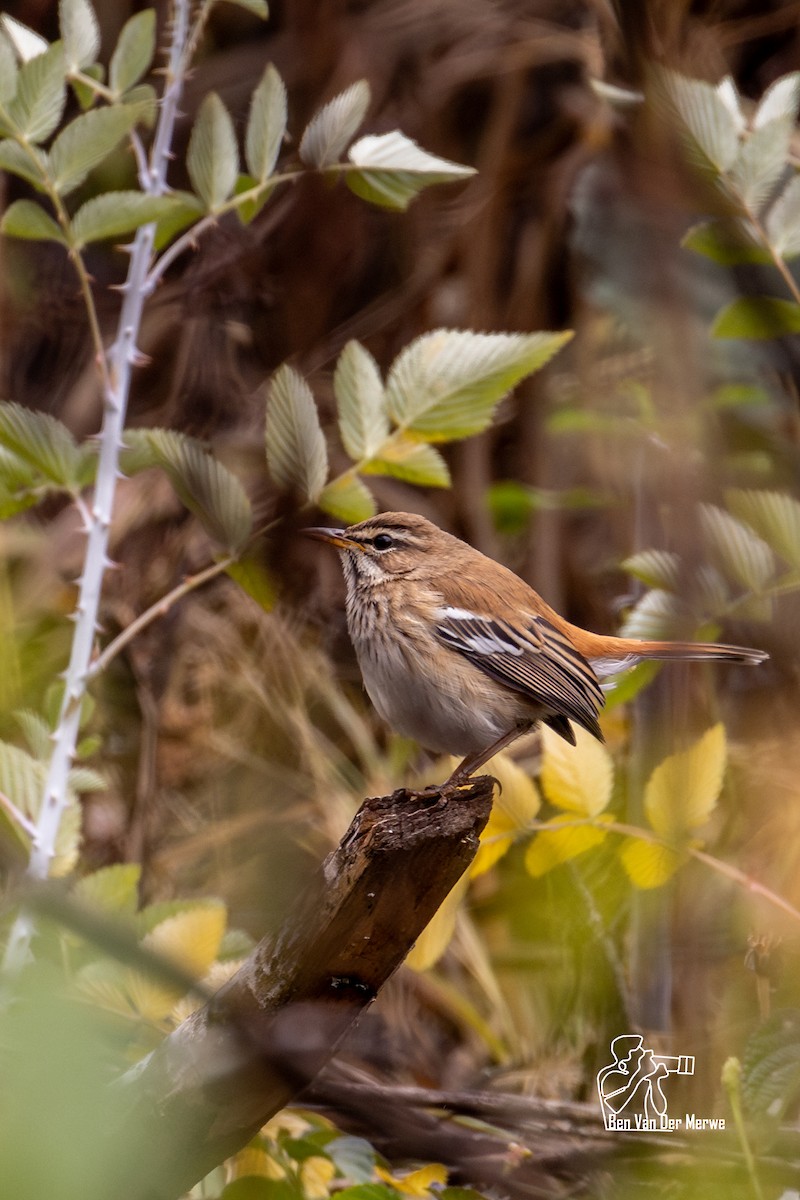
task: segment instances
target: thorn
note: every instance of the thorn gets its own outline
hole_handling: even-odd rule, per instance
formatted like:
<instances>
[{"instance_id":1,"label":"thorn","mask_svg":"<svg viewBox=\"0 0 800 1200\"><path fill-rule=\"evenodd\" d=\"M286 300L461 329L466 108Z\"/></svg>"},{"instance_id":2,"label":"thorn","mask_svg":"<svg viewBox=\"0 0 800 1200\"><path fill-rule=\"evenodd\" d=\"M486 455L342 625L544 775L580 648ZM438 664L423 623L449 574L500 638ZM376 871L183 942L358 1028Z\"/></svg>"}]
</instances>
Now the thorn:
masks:
<instances>
[{"instance_id":1,"label":"thorn","mask_svg":"<svg viewBox=\"0 0 800 1200\"><path fill-rule=\"evenodd\" d=\"M135 347L129 352L128 359L132 366L139 367L143 367L147 366L152 362L152 358L139 349Z\"/></svg>"},{"instance_id":2,"label":"thorn","mask_svg":"<svg viewBox=\"0 0 800 1200\"><path fill-rule=\"evenodd\" d=\"M114 560L107 556L104 556L103 563L104 570L119 570L121 565L118 561Z\"/></svg>"}]
</instances>

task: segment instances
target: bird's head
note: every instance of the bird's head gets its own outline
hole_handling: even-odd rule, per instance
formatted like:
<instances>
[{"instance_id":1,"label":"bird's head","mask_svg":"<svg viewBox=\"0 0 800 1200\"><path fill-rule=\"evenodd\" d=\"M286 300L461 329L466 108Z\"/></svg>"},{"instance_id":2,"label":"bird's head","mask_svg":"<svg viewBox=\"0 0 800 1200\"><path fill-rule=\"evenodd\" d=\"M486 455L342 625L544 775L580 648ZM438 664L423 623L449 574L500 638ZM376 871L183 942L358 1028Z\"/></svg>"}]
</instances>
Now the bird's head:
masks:
<instances>
[{"instance_id":1,"label":"bird's head","mask_svg":"<svg viewBox=\"0 0 800 1200\"><path fill-rule=\"evenodd\" d=\"M443 552L461 544L422 516L400 512L390 512L377 515L345 529L325 528L313 528L302 530L306 535L333 545L339 551L348 583L375 584L419 572L426 573L441 570Z\"/></svg>"}]
</instances>

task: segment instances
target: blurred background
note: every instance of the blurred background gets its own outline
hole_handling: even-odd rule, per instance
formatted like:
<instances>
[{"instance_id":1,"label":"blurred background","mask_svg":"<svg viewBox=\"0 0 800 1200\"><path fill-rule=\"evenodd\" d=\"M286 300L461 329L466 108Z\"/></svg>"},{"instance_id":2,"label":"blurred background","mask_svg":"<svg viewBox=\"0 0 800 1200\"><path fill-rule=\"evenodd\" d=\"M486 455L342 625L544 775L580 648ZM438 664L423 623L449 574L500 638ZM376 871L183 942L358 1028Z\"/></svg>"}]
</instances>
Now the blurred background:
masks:
<instances>
[{"instance_id":1,"label":"blurred background","mask_svg":"<svg viewBox=\"0 0 800 1200\"><path fill-rule=\"evenodd\" d=\"M172 268L147 310L129 423L174 428L205 439L247 486L260 520L279 519L259 550L275 602L262 609L224 576L188 597L133 642L100 683L91 728L109 791L85 798L83 869L138 861L142 902L215 894L227 903L232 924L257 937L277 922L309 871L340 837L362 798L444 770L383 729L364 696L344 625L342 582L335 556L297 536L298 527L324 519L277 494L263 469L264 380L288 359L311 383L336 467L348 465L337 442L330 373L345 342L358 337L385 369L409 340L438 325L486 331L576 330L568 349L504 403L490 432L444 449L454 479L451 490L419 489L397 479L371 480L381 508L419 511L514 569L572 622L615 633L646 590L620 564L651 547L681 556L680 610L637 612L657 631L710 634L770 651L770 663L753 671L672 666L605 720L606 737L616 765L614 809L622 821L642 822L642 786L656 763L722 718L728 733L729 783L703 839L708 850L800 907L800 848L797 593L715 608L701 584L710 553L698 512L738 487L798 495L798 336L758 341L712 338L712 319L736 294L784 293L778 276L764 265L723 267L680 246L686 230L717 203L662 114L597 92L593 80L637 92L654 61L711 83L730 73L748 108L775 79L800 67L800 2L649 0L289 0L273 3L267 24L232 4L216 8L187 91L172 184L179 186L188 130L203 95L216 89L242 129L252 91L270 60L286 81L294 145L316 107L362 77L374 97L364 132L400 129L433 153L478 168L469 182L428 189L405 214L379 211L310 175L277 195L248 227L229 217ZM659 890L634 889L609 843L534 879L525 869L525 837L474 883L448 949L428 971L400 971L342 1053L358 1077L457 1089L489 1088L560 1100L593 1102L594 1079L615 1034L641 1028L660 1050L697 1056L702 1066L681 1095L700 1113L725 1111L718 1078L725 1058L743 1054L763 1019L800 1004L797 921L694 860ZM81 438L97 432L101 403L74 275L59 246L8 241L2 247L0 396L60 417ZM74 511L54 501L3 527L1 723L12 738L14 709L41 707L64 658L83 543ZM210 557L209 541L161 477L149 471L121 484L104 618L109 637ZM101 315L112 329L126 258L104 244L89 251ZM52 39L57 11L47 0L24 0L6 10ZM136 4L95 0L105 40L111 45ZM784 1087L784 1116L795 1119L798 1070ZM537 770L536 741L519 748L524 766ZM126 181L131 164L122 154L107 170Z\"/></svg>"}]
</instances>

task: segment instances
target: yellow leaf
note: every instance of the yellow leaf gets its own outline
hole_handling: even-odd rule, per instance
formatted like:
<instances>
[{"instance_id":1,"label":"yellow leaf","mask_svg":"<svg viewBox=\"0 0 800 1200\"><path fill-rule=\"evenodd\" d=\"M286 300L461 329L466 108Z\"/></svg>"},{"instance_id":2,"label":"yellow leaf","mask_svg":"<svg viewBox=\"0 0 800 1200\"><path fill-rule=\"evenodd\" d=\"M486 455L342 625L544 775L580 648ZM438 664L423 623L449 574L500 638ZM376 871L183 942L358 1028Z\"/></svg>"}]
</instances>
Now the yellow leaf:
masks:
<instances>
[{"instance_id":1,"label":"yellow leaf","mask_svg":"<svg viewBox=\"0 0 800 1200\"><path fill-rule=\"evenodd\" d=\"M430 1195L430 1188L432 1184L446 1185L448 1176L447 1168L441 1164L433 1163L403 1176L394 1175L380 1167L374 1168L378 1177L405 1195L415 1197L426 1197Z\"/></svg>"},{"instance_id":2,"label":"yellow leaf","mask_svg":"<svg viewBox=\"0 0 800 1200\"><path fill-rule=\"evenodd\" d=\"M226 907L219 901L205 901L158 924L142 941L142 946L169 959L195 979L202 978L216 958L227 921ZM184 992L183 988L162 983L144 973L129 970L126 974L126 986L132 1002L141 1016L154 1023L164 1021Z\"/></svg>"},{"instance_id":3,"label":"yellow leaf","mask_svg":"<svg viewBox=\"0 0 800 1200\"><path fill-rule=\"evenodd\" d=\"M613 763L605 747L590 734L578 726L573 726L577 744L573 747L548 727L542 726L543 761L541 775L542 787L549 802L558 808L584 816L595 816L604 811L611 799L613 787Z\"/></svg>"},{"instance_id":4,"label":"yellow leaf","mask_svg":"<svg viewBox=\"0 0 800 1200\"><path fill-rule=\"evenodd\" d=\"M250 1145L235 1155L230 1162L232 1179L255 1176L273 1180L282 1180L287 1176L283 1167L270 1155L263 1149L254 1145Z\"/></svg>"},{"instance_id":5,"label":"yellow leaf","mask_svg":"<svg viewBox=\"0 0 800 1200\"><path fill-rule=\"evenodd\" d=\"M480 847L468 874L474 878L490 869L507 851L513 843L515 836L529 827L541 805L541 799L534 781L512 759L501 753L489 761L484 768L485 773L494 776L500 784L500 790L495 795L491 816L480 838Z\"/></svg>"},{"instance_id":6,"label":"yellow leaf","mask_svg":"<svg viewBox=\"0 0 800 1200\"><path fill-rule=\"evenodd\" d=\"M405 959L406 964L416 971L423 971L434 965L442 955L452 939L458 911L469 885L469 874L465 873L451 890L431 920L418 937L414 946Z\"/></svg>"},{"instance_id":7,"label":"yellow leaf","mask_svg":"<svg viewBox=\"0 0 800 1200\"><path fill-rule=\"evenodd\" d=\"M326 1200L330 1192L330 1184L336 1173L335 1165L331 1160L320 1156L311 1156L303 1161L300 1170L300 1180L303 1192L307 1200Z\"/></svg>"},{"instance_id":8,"label":"yellow leaf","mask_svg":"<svg viewBox=\"0 0 800 1200\"><path fill-rule=\"evenodd\" d=\"M606 831L594 825L580 825L568 824L570 818L556 817L546 822L547 828L540 831L531 842L525 854L525 868L536 879L555 867L576 857L595 846L601 844L606 836ZM604 813L594 819L600 823L608 822L611 818Z\"/></svg>"},{"instance_id":9,"label":"yellow leaf","mask_svg":"<svg viewBox=\"0 0 800 1200\"><path fill-rule=\"evenodd\" d=\"M203 992L207 994L212 994L229 981L242 965L243 959L220 962L214 962L209 970L200 982ZM198 992L192 991L181 997L171 1010L171 1016L172 1024L176 1026L189 1016L204 1003L203 996Z\"/></svg>"},{"instance_id":10,"label":"yellow leaf","mask_svg":"<svg viewBox=\"0 0 800 1200\"><path fill-rule=\"evenodd\" d=\"M667 757L654 769L645 788L644 801L645 812L653 829L667 841L678 842L705 823L715 808L722 786L726 762L726 740L724 727L718 723L686 750Z\"/></svg>"},{"instance_id":11,"label":"yellow leaf","mask_svg":"<svg viewBox=\"0 0 800 1200\"><path fill-rule=\"evenodd\" d=\"M624 867L632 883L640 889L649 889L661 886L677 871L684 859L684 855L670 848L657 843L652 843L633 837L625 840L620 849L620 857Z\"/></svg>"}]
</instances>

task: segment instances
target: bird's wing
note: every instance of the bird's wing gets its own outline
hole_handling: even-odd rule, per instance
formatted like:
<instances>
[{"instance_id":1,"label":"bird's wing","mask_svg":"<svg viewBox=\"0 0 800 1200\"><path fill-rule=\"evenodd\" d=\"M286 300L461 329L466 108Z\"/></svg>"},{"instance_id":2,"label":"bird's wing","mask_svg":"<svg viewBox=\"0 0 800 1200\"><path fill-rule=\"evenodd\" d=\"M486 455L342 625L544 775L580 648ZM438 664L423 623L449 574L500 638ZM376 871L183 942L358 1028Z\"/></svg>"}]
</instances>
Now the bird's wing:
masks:
<instances>
[{"instance_id":1,"label":"bird's wing","mask_svg":"<svg viewBox=\"0 0 800 1200\"><path fill-rule=\"evenodd\" d=\"M531 616L525 624L513 624L505 620L478 615L464 609L446 607L437 612L436 633L442 643L465 657L485 673L528 698L547 713L542 719L568 740L575 741L564 718L573 719L602 741L597 715L604 702L604 696L591 666L566 637L542 616Z\"/></svg>"}]
</instances>

